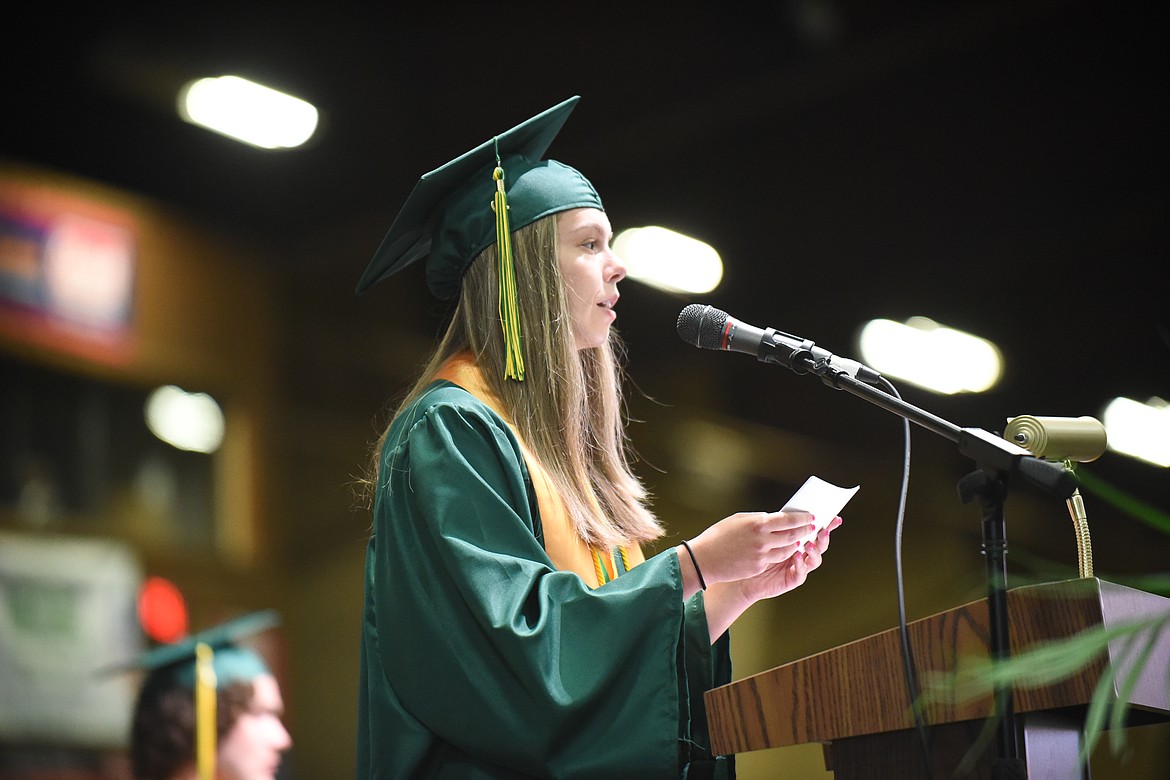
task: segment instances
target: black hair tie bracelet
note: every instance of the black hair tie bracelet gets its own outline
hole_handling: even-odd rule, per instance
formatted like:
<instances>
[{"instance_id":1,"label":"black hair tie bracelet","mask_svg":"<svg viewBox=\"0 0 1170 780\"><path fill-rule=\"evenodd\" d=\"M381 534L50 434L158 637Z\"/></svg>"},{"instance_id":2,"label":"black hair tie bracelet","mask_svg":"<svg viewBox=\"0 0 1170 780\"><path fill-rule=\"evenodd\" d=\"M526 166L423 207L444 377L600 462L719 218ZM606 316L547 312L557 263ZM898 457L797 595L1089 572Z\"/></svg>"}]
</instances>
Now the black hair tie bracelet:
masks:
<instances>
[{"instance_id":1,"label":"black hair tie bracelet","mask_svg":"<svg viewBox=\"0 0 1170 780\"><path fill-rule=\"evenodd\" d=\"M687 541L683 539L682 543L689 555L699 580L701 589L705 591L707 587L702 573L692 549Z\"/></svg>"}]
</instances>

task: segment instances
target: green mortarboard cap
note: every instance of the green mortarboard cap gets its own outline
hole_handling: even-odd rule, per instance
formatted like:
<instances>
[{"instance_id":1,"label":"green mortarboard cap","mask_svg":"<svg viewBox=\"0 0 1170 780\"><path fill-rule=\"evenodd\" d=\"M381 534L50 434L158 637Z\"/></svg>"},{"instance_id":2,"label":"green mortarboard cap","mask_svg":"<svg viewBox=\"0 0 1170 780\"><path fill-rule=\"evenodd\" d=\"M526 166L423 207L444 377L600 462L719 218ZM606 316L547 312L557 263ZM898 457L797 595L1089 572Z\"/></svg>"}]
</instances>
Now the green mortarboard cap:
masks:
<instances>
[{"instance_id":1,"label":"green mortarboard cap","mask_svg":"<svg viewBox=\"0 0 1170 780\"><path fill-rule=\"evenodd\" d=\"M123 668L145 670L152 677L167 676L186 687L194 689L196 678L196 649L200 644L209 646L214 653L213 666L216 676L216 687L221 688L233 681L249 681L270 671L258 654L237 643L279 624L279 615L273 610L265 610L244 615L188 637L176 643L157 646Z\"/></svg>"},{"instance_id":2,"label":"green mortarboard cap","mask_svg":"<svg viewBox=\"0 0 1170 780\"><path fill-rule=\"evenodd\" d=\"M523 122L420 178L395 219L357 285L358 293L425 256L428 288L440 299L447 300L457 297L464 271L479 254L496 240L496 223L492 205L496 184L492 176L498 158L503 171L510 229L514 231L543 217L577 207L604 208L592 184L577 170L553 160L540 160L580 98L575 96Z\"/></svg>"}]
</instances>

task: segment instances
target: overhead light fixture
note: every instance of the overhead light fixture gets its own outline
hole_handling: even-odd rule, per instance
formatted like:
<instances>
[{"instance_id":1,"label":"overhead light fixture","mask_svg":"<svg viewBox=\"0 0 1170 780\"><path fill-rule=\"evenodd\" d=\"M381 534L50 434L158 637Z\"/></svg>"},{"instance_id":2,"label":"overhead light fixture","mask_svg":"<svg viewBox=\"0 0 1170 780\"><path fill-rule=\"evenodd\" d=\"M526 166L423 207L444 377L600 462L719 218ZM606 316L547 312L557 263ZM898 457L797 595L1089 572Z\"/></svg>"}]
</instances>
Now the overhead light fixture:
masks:
<instances>
[{"instance_id":1,"label":"overhead light fixture","mask_svg":"<svg viewBox=\"0 0 1170 780\"><path fill-rule=\"evenodd\" d=\"M875 319L863 326L859 338L859 346L864 362L878 372L901 379L933 392L950 395L965 392L983 392L994 386L999 380L1002 370L1002 358L999 350L992 342L940 324L929 318L918 316L901 323L885 319Z\"/></svg>"},{"instance_id":2,"label":"overhead light fixture","mask_svg":"<svg viewBox=\"0 0 1170 780\"><path fill-rule=\"evenodd\" d=\"M1160 398L1152 398L1146 403L1123 397L1119 397L1112 400L1104 409L1102 421L1106 429L1109 449L1164 468L1170 467L1170 404Z\"/></svg>"},{"instance_id":3,"label":"overhead light fixture","mask_svg":"<svg viewBox=\"0 0 1170 780\"><path fill-rule=\"evenodd\" d=\"M219 449L223 441L225 426L224 415L216 401L207 394L187 392L173 385L167 385L155 389L148 397L145 408L145 417L148 428L156 437L178 449L202 453L212 453Z\"/></svg>"},{"instance_id":4,"label":"overhead light fixture","mask_svg":"<svg viewBox=\"0 0 1170 780\"><path fill-rule=\"evenodd\" d=\"M715 289L721 281L723 270L721 258L714 248L699 240L662 227L650 226L627 229L615 238L613 248L626 265L628 277L665 291L685 293L705 293Z\"/></svg>"},{"instance_id":5,"label":"overhead light fixture","mask_svg":"<svg viewBox=\"0 0 1170 780\"><path fill-rule=\"evenodd\" d=\"M315 131L318 121L318 110L308 102L238 76L227 75L200 79L190 82L181 89L178 98L179 115L186 121L260 148L269 149L288 149L300 146L309 140Z\"/></svg>"}]
</instances>

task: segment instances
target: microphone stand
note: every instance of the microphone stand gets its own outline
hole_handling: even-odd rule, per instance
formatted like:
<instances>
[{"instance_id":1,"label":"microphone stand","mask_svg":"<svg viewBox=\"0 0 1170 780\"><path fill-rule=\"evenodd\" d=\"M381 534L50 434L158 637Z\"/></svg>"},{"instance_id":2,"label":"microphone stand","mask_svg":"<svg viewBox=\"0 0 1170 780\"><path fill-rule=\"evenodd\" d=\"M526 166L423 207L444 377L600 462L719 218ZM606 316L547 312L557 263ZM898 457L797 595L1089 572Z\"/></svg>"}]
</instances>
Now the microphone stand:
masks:
<instances>
[{"instance_id":1,"label":"microphone stand","mask_svg":"<svg viewBox=\"0 0 1170 780\"><path fill-rule=\"evenodd\" d=\"M1006 562L1007 546L1004 508L1009 480L1017 478L1062 500L1068 500L1077 488L1076 477L1059 464L1043 461L1017 445L979 428L962 428L857 379L852 375L833 366L830 359L815 359L810 352L800 350L788 357L790 367L797 373L815 373L830 387L847 391L957 444L959 453L974 461L978 468L959 481L958 490L963 504L977 499L982 511L982 548L986 568L989 627L989 650L993 663L1010 658L1010 640L1006 589L1007 579ZM1011 687L999 685L995 690L996 709L999 716L996 734L996 758L992 766L991 779L1026 778L1026 764L1019 751Z\"/></svg>"}]
</instances>

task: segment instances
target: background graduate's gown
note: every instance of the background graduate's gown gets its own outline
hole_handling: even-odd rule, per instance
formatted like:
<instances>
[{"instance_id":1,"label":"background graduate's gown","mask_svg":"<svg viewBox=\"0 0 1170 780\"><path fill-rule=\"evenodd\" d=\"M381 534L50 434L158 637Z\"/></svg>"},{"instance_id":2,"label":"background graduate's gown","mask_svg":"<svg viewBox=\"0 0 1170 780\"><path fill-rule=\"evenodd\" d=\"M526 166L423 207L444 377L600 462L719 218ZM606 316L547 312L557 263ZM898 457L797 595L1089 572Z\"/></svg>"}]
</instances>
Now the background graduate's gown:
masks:
<instances>
[{"instance_id":1,"label":"background graduate's gown","mask_svg":"<svg viewBox=\"0 0 1170 780\"><path fill-rule=\"evenodd\" d=\"M711 646L701 593L684 603L677 556L669 550L644 562L635 548L630 571L622 573L621 555L609 557L620 576L598 588L594 577L557 566L546 550L546 532L560 531L542 522L538 492L521 443L508 423L482 399L448 380L434 382L393 424L384 448L366 561L357 766L358 778L697 778L733 776L732 761L709 755L703 691L731 680L727 635Z\"/></svg>"}]
</instances>

